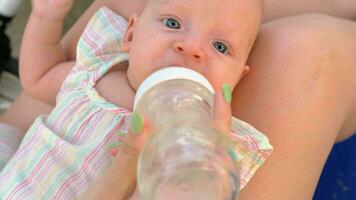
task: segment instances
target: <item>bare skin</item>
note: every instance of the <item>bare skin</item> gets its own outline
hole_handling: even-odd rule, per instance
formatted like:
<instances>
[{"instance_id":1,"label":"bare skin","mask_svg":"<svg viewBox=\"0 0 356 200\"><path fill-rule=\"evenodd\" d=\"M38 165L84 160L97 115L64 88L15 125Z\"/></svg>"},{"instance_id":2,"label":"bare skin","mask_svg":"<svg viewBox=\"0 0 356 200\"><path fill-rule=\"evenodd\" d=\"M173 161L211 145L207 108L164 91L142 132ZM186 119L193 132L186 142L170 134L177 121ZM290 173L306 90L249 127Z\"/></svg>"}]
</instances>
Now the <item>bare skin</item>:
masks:
<instances>
[{"instance_id":1,"label":"bare skin","mask_svg":"<svg viewBox=\"0 0 356 200\"><path fill-rule=\"evenodd\" d=\"M265 0L264 5L265 13L264 11L263 22L266 23L272 21L276 19L308 13L320 13L329 15L345 19L356 20L356 2L352 0L323 0L301 1L293 1L289 0L285 1L277 0Z\"/></svg>"},{"instance_id":2,"label":"bare skin","mask_svg":"<svg viewBox=\"0 0 356 200\"><path fill-rule=\"evenodd\" d=\"M131 15L128 25L121 41L121 49L128 53L129 59L128 66L116 65L95 85L97 91L104 98L131 111L133 100L127 106L123 102L133 96L133 91L140 85L144 78L155 70L171 65L178 65L195 70L207 78L215 91L217 99L223 99L222 90L222 83L228 84L233 87L248 70L248 66L245 65L250 49L259 29L261 14L261 5L258 0L246 1L231 1L224 3L214 0L204 0L188 1L174 0L170 1L162 0L153 0L147 3L143 12L139 15ZM69 10L73 0L60 1L32 0L32 11L22 41L20 63L20 76L25 91L38 98L51 103L55 102L55 95L61 85L69 66L74 63L65 59L66 55L60 43L60 35L63 22L66 14ZM215 128L219 133L229 133L231 124L230 100L226 97L223 104L214 102L213 115ZM122 181L129 184L135 175L135 159L128 159L119 153L115 158L120 162L112 162L113 169L117 169L119 174L123 176L115 181L113 177L107 183ZM119 91L106 93L108 87ZM229 23L225 22L230 19L240 19ZM132 174L131 178L126 176L126 172ZM125 191L127 190L120 183L120 188ZM117 190L105 194L116 194ZM151 48L142 45L143 42ZM117 188L115 183L112 188ZM125 194L121 191L118 195ZM119 72L113 76L113 72ZM129 167L126 163L132 163ZM128 70L121 69L122 66Z\"/></svg>"},{"instance_id":3,"label":"bare skin","mask_svg":"<svg viewBox=\"0 0 356 200\"><path fill-rule=\"evenodd\" d=\"M349 20L321 15L303 15L272 21L263 25L260 35L249 58L250 72L240 83L235 91L232 105L234 115L250 123L268 135L274 148L273 154L241 193L240 199L311 199L322 168L334 142L349 137L356 129L354 122L356 118L356 93L353 89L356 85L356 62L354 53L356 48L356 23ZM339 17L350 19L354 18L353 13L356 13L354 1L338 1L339 6L329 6L325 0L313 1L317 6L321 1L323 6L317 8L308 1L302 2L297 7L293 7L293 1L265 1L264 21L312 11L325 13ZM74 54L76 42L88 19L97 8L106 5L122 15L126 16L142 7L143 0L130 1L130 5L125 6L125 1L115 0L116 4L109 1L95 1L91 7L77 23L61 43L67 48L67 58L71 60L75 58ZM29 96L23 95L16 100L17 111L16 116L29 115L28 107L37 104ZM32 120L22 123L17 118L5 117L1 121L16 125L20 123L22 128L26 130ZM39 113L46 113L50 109L40 109L41 105L35 110ZM346 12L345 8L354 10ZM27 119L35 117L30 115Z\"/></svg>"},{"instance_id":4,"label":"bare skin","mask_svg":"<svg viewBox=\"0 0 356 200\"><path fill-rule=\"evenodd\" d=\"M275 21L265 25L250 57L251 74L243 80L235 91L233 107L234 113L240 118L249 122L268 135L274 148L274 152L241 194L241 199L311 199L326 159L335 141L346 138L355 132L355 126L356 94L353 88L356 84L356 62L354 53L356 45L356 24L346 20L320 15L303 15L305 16L287 18Z\"/></svg>"},{"instance_id":5,"label":"bare skin","mask_svg":"<svg viewBox=\"0 0 356 200\"><path fill-rule=\"evenodd\" d=\"M36 99L24 92L22 92L16 99L8 110L1 116L0 121L7 124L17 127L24 133L26 133L26 132L37 116L41 115L42 114L48 114L53 108L53 106L42 102Z\"/></svg>"}]
</instances>

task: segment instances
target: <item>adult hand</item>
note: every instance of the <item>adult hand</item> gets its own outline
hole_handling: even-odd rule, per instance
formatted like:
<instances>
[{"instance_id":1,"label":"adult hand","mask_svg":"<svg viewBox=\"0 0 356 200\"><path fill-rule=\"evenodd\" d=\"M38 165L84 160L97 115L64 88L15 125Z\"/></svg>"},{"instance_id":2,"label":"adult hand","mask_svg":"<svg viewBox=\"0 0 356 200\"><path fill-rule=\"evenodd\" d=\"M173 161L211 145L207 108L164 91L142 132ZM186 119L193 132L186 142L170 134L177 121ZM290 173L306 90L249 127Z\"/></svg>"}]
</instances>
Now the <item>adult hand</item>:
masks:
<instances>
[{"instance_id":1,"label":"adult hand","mask_svg":"<svg viewBox=\"0 0 356 200\"><path fill-rule=\"evenodd\" d=\"M221 89L219 89L215 90L214 102L213 109L213 126L215 130L222 134L222 136L226 143L231 146L228 147L228 153L230 157L235 162L238 158L235 151L232 146L232 139L230 135L232 119L231 101L232 99L232 89L230 85L226 84L224 84Z\"/></svg>"},{"instance_id":2,"label":"adult hand","mask_svg":"<svg viewBox=\"0 0 356 200\"><path fill-rule=\"evenodd\" d=\"M137 113L133 113L131 123L131 127L129 131L122 140L120 139L121 144L117 147L111 149L112 153L115 157L111 164L104 172L96 182L92 185L84 195L81 199L100 199L105 200L114 199L116 200L139 199L138 192L134 195L132 195L136 187L136 178L137 164L139 153L143 146L147 136L148 128L142 117L140 117Z\"/></svg>"},{"instance_id":3,"label":"adult hand","mask_svg":"<svg viewBox=\"0 0 356 200\"><path fill-rule=\"evenodd\" d=\"M121 199L140 200L139 192L136 186L136 180L137 162L140 151L142 148L149 132L148 124L135 112L132 117L131 128L128 134L121 140L122 144L118 147L112 149L112 154L116 157L96 183L91 187L86 195L85 199ZM214 128L228 137L231 125L231 108L230 104L231 100L231 87L228 85L224 85L221 90L216 90L215 93L213 111ZM231 155L233 160L234 159L233 155Z\"/></svg>"},{"instance_id":4,"label":"adult hand","mask_svg":"<svg viewBox=\"0 0 356 200\"><path fill-rule=\"evenodd\" d=\"M229 134L231 129L231 122L232 116L231 107L232 93L232 89L230 85L228 84L223 84L221 88L215 90L214 102L213 109L213 120L214 124L213 125L215 129L223 134Z\"/></svg>"}]
</instances>

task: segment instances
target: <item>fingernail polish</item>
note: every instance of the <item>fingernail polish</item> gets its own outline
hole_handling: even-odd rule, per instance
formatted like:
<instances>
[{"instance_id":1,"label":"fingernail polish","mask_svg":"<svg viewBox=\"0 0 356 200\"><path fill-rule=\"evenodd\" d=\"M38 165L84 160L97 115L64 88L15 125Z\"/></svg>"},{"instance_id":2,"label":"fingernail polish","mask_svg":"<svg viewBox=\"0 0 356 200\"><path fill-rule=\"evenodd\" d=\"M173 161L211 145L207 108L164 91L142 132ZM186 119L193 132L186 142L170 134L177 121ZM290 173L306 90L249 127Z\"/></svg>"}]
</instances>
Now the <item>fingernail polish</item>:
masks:
<instances>
[{"instance_id":1,"label":"fingernail polish","mask_svg":"<svg viewBox=\"0 0 356 200\"><path fill-rule=\"evenodd\" d=\"M238 156L235 151L232 147L229 147L227 152L230 157L233 161L237 161L238 160Z\"/></svg>"},{"instance_id":2,"label":"fingernail polish","mask_svg":"<svg viewBox=\"0 0 356 200\"><path fill-rule=\"evenodd\" d=\"M122 142L113 142L115 143L111 143L107 145L107 148L110 149L118 147L121 143Z\"/></svg>"},{"instance_id":3,"label":"fingernail polish","mask_svg":"<svg viewBox=\"0 0 356 200\"><path fill-rule=\"evenodd\" d=\"M117 131L116 134L118 136L124 136L126 133L122 131Z\"/></svg>"},{"instance_id":4,"label":"fingernail polish","mask_svg":"<svg viewBox=\"0 0 356 200\"><path fill-rule=\"evenodd\" d=\"M224 85L223 83L223 95L224 99L227 103L231 103L232 97L232 90L230 85L225 83Z\"/></svg>"},{"instance_id":5,"label":"fingernail polish","mask_svg":"<svg viewBox=\"0 0 356 200\"><path fill-rule=\"evenodd\" d=\"M132 114L131 125L131 132L134 134L140 134L143 128L143 120L141 116L135 112Z\"/></svg>"}]
</instances>

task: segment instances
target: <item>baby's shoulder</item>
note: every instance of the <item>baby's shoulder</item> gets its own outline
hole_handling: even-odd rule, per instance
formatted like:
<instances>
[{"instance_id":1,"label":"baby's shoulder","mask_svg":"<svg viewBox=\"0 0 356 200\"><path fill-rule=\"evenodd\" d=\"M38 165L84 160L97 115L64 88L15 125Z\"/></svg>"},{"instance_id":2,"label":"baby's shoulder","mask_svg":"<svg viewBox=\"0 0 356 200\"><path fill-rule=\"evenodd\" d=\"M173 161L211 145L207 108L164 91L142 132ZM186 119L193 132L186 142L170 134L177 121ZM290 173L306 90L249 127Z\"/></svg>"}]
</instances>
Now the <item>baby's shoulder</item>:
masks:
<instances>
[{"instance_id":1,"label":"baby's shoulder","mask_svg":"<svg viewBox=\"0 0 356 200\"><path fill-rule=\"evenodd\" d=\"M97 83L95 87L97 91L100 95L102 97L108 101L121 107L123 107L127 109L132 110L134 99L135 92L130 85L127 78L126 73L126 68L118 67L113 67L110 71L103 76Z\"/></svg>"}]
</instances>

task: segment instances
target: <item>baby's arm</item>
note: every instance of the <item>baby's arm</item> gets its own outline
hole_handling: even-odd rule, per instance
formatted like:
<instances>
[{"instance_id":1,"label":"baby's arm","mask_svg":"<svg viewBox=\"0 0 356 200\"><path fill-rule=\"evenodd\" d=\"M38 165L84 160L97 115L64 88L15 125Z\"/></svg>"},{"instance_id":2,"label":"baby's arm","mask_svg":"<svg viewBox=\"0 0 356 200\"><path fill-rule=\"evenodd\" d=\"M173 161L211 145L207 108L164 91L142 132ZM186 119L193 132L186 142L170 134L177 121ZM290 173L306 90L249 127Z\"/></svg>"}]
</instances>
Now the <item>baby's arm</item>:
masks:
<instances>
[{"instance_id":1,"label":"baby's arm","mask_svg":"<svg viewBox=\"0 0 356 200\"><path fill-rule=\"evenodd\" d=\"M144 6L147 0L133 0L135 1L129 0L95 0L91 5L80 18L67 33L62 40L62 45L65 50L67 58L71 60L76 60L76 45L86 25L95 12L100 8L104 6L112 10L116 13L127 19L133 14L140 13Z\"/></svg>"},{"instance_id":2,"label":"baby's arm","mask_svg":"<svg viewBox=\"0 0 356 200\"><path fill-rule=\"evenodd\" d=\"M75 62L68 62L64 49L60 43L64 18L67 14L72 6L74 0L33 0L32 3L33 9L28 22L24 35L21 48L20 57L20 73L21 81L26 92L30 93L33 96L49 103L54 104L56 95L65 77L73 66Z\"/></svg>"}]
</instances>

